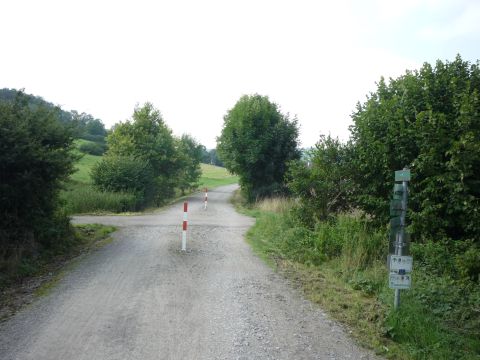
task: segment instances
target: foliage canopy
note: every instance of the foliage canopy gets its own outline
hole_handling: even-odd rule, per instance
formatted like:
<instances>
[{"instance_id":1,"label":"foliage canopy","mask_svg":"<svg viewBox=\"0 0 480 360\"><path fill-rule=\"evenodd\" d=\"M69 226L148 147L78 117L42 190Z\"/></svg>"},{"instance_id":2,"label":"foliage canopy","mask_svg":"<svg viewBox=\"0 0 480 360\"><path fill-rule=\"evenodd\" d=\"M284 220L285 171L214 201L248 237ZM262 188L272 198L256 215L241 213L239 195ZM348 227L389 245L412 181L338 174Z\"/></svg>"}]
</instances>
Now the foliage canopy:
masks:
<instances>
[{"instance_id":1,"label":"foliage canopy","mask_svg":"<svg viewBox=\"0 0 480 360\"><path fill-rule=\"evenodd\" d=\"M136 194L143 203L148 204L153 203L160 204L174 195L174 191L177 186L183 191L195 187L200 175L200 163L202 155L202 146L191 137L184 134L179 140L173 136L171 131L165 123L159 111L149 102L140 107L136 106L131 120L115 125L108 137L108 150L105 157L96 166L93 170L92 175L95 185L102 190L129 192Z\"/></svg>"},{"instance_id":2,"label":"foliage canopy","mask_svg":"<svg viewBox=\"0 0 480 360\"><path fill-rule=\"evenodd\" d=\"M359 104L352 117L354 123L351 128L353 152L352 163L354 168L355 200L357 205L384 222L388 216L388 200L393 186L393 171L407 167L412 171L409 211L412 232L419 238L458 239L475 239L480 243L480 125L480 64L471 64L458 57L452 62L437 61L434 67L426 63L417 71L409 71L404 75L387 83L382 78L377 89L364 104Z\"/></svg>"},{"instance_id":3,"label":"foliage canopy","mask_svg":"<svg viewBox=\"0 0 480 360\"><path fill-rule=\"evenodd\" d=\"M233 108L227 112L224 118L224 123L221 135L217 139L217 151L226 168L233 173L239 175L241 187L251 202L256 198L282 193L286 190L284 180L288 162L299 158L299 152L297 148L298 128L296 119L290 120L288 115L283 115L276 104L271 102L267 97L256 94L251 96L246 95L240 98Z\"/></svg>"}]
</instances>

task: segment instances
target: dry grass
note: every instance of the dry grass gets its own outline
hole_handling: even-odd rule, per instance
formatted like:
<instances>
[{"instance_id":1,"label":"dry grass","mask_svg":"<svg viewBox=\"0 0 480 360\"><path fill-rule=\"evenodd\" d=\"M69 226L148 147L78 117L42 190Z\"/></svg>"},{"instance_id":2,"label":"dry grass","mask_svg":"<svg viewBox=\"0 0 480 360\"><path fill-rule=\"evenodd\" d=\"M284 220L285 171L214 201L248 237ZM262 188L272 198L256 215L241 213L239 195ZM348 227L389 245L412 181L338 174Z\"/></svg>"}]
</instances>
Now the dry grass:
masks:
<instances>
[{"instance_id":1,"label":"dry grass","mask_svg":"<svg viewBox=\"0 0 480 360\"><path fill-rule=\"evenodd\" d=\"M283 213L289 210L294 204L294 200L284 197L276 197L274 198L269 198L258 201L255 205L255 209L256 208L262 211L268 212L279 213Z\"/></svg>"}]
</instances>

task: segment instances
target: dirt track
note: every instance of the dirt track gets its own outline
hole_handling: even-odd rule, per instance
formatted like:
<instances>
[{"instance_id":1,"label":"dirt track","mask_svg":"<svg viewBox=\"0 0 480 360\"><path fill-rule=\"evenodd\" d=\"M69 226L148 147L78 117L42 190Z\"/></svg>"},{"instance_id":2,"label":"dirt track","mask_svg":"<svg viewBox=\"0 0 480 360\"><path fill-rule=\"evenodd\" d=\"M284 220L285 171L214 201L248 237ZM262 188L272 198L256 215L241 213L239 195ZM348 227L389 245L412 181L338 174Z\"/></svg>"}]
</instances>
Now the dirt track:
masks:
<instances>
[{"instance_id":1,"label":"dirt track","mask_svg":"<svg viewBox=\"0 0 480 360\"><path fill-rule=\"evenodd\" d=\"M131 216L77 217L74 222L114 224L121 228L114 235L115 241L89 256L64 278L52 292L0 325L0 359L74 360L79 359L318 359L373 359L372 354L358 348L345 334L342 328L329 319L320 309L309 302L257 258L242 238L254 220L236 213L227 200L236 186L226 186L210 192L208 211L203 210L202 194L189 198L189 229L186 253L179 251L181 244L181 225L183 208L180 203L154 215Z\"/></svg>"}]
</instances>

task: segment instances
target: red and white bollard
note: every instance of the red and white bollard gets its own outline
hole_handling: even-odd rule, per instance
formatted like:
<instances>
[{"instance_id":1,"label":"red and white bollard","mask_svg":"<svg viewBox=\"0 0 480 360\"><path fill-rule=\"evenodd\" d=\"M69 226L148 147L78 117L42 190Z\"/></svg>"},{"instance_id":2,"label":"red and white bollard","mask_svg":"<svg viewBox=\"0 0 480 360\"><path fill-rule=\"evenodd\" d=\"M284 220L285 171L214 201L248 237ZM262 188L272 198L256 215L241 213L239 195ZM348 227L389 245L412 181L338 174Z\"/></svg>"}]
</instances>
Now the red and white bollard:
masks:
<instances>
[{"instance_id":1,"label":"red and white bollard","mask_svg":"<svg viewBox=\"0 0 480 360\"><path fill-rule=\"evenodd\" d=\"M208 190L209 189L205 188L204 206L204 209L207 210L208 196Z\"/></svg>"},{"instance_id":2,"label":"red and white bollard","mask_svg":"<svg viewBox=\"0 0 480 360\"><path fill-rule=\"evenodd\" d=\"M187 218L188 202L185 201L184 204L183 226L182 237L182 251L186 251L187 224Z\"/></svg>"}]
</instances>

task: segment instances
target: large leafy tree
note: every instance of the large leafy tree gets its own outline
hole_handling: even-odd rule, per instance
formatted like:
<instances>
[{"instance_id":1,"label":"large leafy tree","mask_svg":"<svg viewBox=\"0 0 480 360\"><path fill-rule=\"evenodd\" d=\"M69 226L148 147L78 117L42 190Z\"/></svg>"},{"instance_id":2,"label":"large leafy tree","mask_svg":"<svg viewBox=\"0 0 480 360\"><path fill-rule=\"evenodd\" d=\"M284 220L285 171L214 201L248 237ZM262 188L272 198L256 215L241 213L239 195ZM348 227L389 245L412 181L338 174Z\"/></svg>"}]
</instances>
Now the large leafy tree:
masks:
<instances>
[{"instance_id":1,"label":"large leafy tree","mask_svg":"<svg viewBox=\"0 0 480 360\"><path fill-rule=\"evenodd\" d=\"M268 196L285 191L284 178L287 168L287 162L299 158L299 152L297 148L298 129L297 120L281 113L277 105L271 102L267 97L256 94L251 96L244 95L225 116L222 132L217 141L217 151L226 168L240 177L240 185L250 201L258 197Z\"/></svg>"},{"instance_id":2,"label":"large leafy tree","mask_svg":"<svg viewBox=\"0 0 480 360\"><path fill-rule=\"evenodd\" d=\"M480 244L480 63L472 64L458 57L452 62L437 61L434 67L426 63L419 71L409 71L404 75L387 83L382 78L377 89L363 104L359 104L352 117L354 123L351 128L354 151L353 163L357 205L383 222L388 218L388 200L393 186L393 171L407 167L412 171L410 210L411 229L417 238L450 239L470 239Z\"/></svg>"},{"instance_id":3,"label":"large leafy tree","mask_svg":"<svg viewBox=\"0 0 480 360\"><path fill-rule=\"evenodd\" d=\"M107 159L116 157L123 158L135 158L147 164L143 168L153 175L155 181L154 191L148 191L152 198L144 200L155 200L158 204L173 195L174 188L178 177L181 165L174 138L171 131L164 122L160 113L152 104L146 103L144 106L135 108L132 119L116 125L112 130L107 139L108 145L108 149L106 161L110 161L111 164L120 164L116 161ZM112 174L124 174L131 170L126 171L112 171ZM118 183L117 179L112 179L112 183ZM139 192L138 188L132 189L132 191ZM100 179L100 170L97 175ZM100 169L101 164L97 165ZM123 190L130 190L126 188Z\"/></svg>"},{"instance_id":4,"label":"large leafy tree","mask_svg":"<svg viewBox=\"0 0 480 360\"><path fill-rule=\"evenodd\" d=\"M61 238L68 230L68 219L58 215L58 195L63 183L74 170L73 165L76 157L71 150L73 145L72 130L60 121L60 110L40 104L34 107L30 106L28 97L19 91L13 101L0 101L0 268L3 258L10 257L19 258L24 250L32 249L39 245L48 246Z\"/></svg>"}]
</instances>

